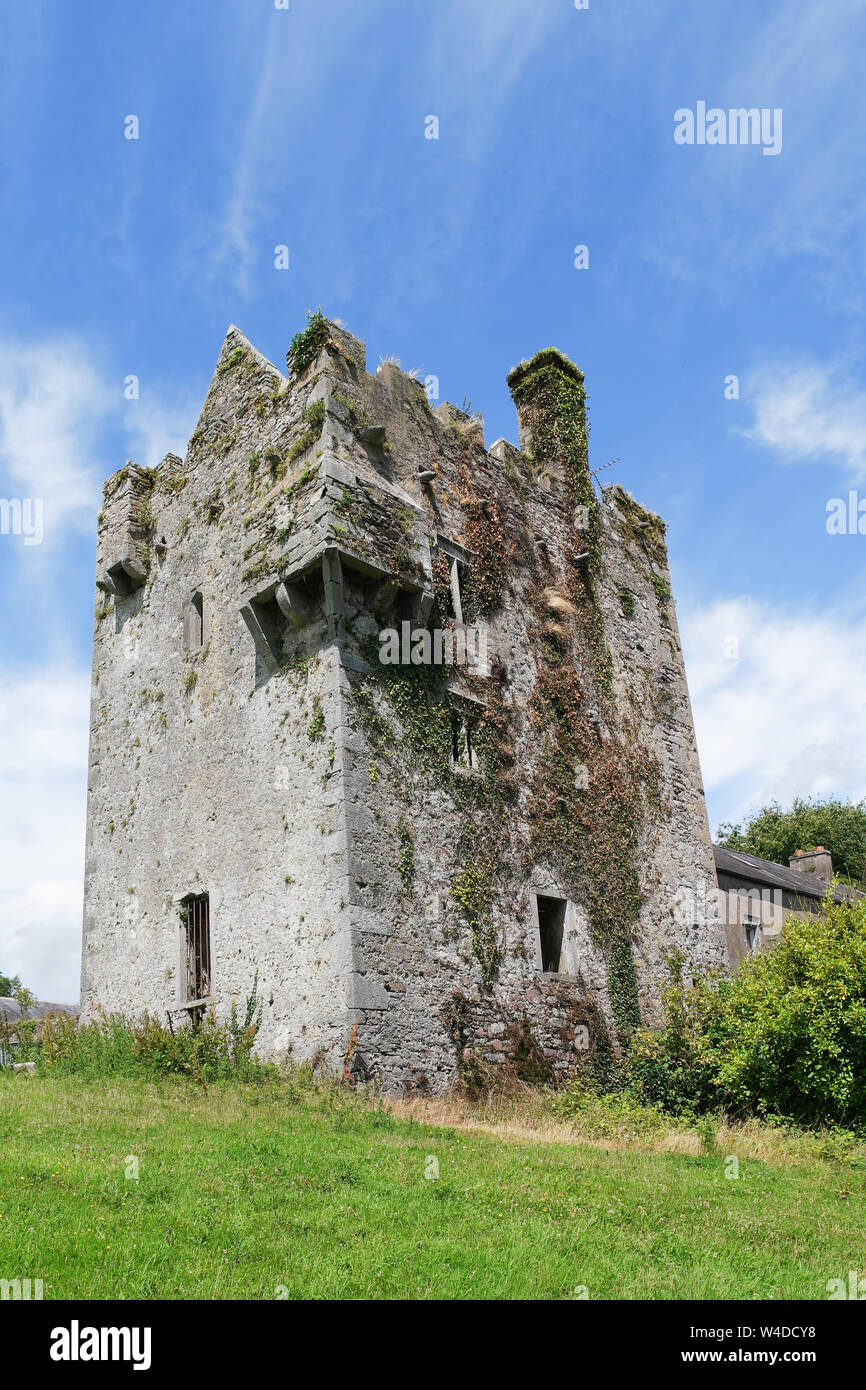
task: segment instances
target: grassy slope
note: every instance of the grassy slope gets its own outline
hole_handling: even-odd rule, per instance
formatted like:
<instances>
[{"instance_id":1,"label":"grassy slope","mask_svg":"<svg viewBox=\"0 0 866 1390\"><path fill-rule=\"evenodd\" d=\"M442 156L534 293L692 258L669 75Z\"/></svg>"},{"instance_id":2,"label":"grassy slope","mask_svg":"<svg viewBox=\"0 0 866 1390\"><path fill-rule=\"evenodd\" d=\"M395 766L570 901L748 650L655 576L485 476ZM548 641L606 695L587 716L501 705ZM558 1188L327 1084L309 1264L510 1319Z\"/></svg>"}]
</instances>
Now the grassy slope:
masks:
<instances>
[{"instance_id":1,"label":"grassy slope","mask_svg":"<svg viewBox=\"0 0 866 1390\"><path fill-rule=\"evenodd\" d=\"M0 1081L0 1277L44 1278L46 1298L274 1298L277 1285L286 1285L292 1298L570 1298L584 1284L591 1298L826 1298L825 1281L864 1264L864 1174L823 1161L782 1166L744 1160L737 1182L725 1178L724 1157L607 1150L578 1144L505 1140L466 1130L433 1128L334 1092L306 1093L285 1083L212 1087L206 1094L189 1082L83 1081L5 1075ZM140 1161L139 1183L125 1179L124 1164L130 1154ZM439 1159L439 1181L423 1176L428 1154Z\"/></svg>"}]
</instances>

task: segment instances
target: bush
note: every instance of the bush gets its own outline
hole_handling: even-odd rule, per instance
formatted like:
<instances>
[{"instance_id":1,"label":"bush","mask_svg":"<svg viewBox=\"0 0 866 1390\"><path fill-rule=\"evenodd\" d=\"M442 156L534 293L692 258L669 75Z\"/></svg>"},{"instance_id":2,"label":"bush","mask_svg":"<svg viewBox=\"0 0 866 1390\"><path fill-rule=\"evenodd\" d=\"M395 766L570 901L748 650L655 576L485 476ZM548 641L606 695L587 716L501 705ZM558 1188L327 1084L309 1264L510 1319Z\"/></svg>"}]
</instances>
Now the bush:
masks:
<instances>
[{"instance_id":1,"label":"bush","mask_svg":"<svg viewBox=\"0 0 866 1390\"><path fill-rule=\"evenodd\" d=\"M684 988L681 975L683 956L673 956L671 960L672 982L663 996L664 1027L658 1031L640 1030L632 1037L626 1073L627 1089L644 1103L678 1115L693 1115L718 1104L718 1073L714 1043L714 1025L728 981L704 982L688 990Z\"/></svg>"},{"instance_id":2,"label":"bush","mask_svg":"<svg viewBox=\"0 0 866 1390\"><path fill-rule=\"evenodd\" d=\"M218 1022L213 1007L198 1021L191 1020L176 1028L170 1021L166 1025L147 1013L135 1022L117 1014L101 1014L93 1021L77 1026L74 1020L60 1015L47 1020L35 1053L42 1069L96 1078L112 1075L145 1076L177 1074L189 1076L202 1084L228 1077L252 1079L274 1070L263 1066L252 1051L261 1021L261 1002L257 996L257 976L248 998L242 1023L233 1004L229 1023Z\"/></svg>"},{"instance_id":3,"label":"bush","mask_svg":"<svg viewBox=\"0 0 866 1390\"><path fill-rule=\"evenodd\" d=\"M307 326L293 336L287 356L289 369L294 378L299 378L315 360L328 340L330 330L328 322L319 307L314 311L307 311Z\"/></svg>"},{"instance_id":4,"label":"bush","mask_svg":"<svg viewBox=\"0 0 866 1390\"><path fill-rule=\"evenodd\" d=\"M778 1116L803 1124L862 1124L866 1118L866 904L835 904L827 898L820 914L805 920L788 919L776 948L746 960L732 979L702 981L686 991L676 972L665 1002L665 1027L659 1033L640 1032L633 1040L629 1063L629 1087L639 1099L675 1112L723 1107L738 1113Z\"/></svg>"},{"instance_id":5,"label":"bush","mask_svg":"<svg viewBox=\"0 0 866 1390\"><path fill-rule=\"evenodd\" d=\"M550 1112L558 1118L573 1121L582 1135L591 1139L613 1139L642 1138L658 1134L667 1128L668 1122L660 1109L644 1104L627 1092L599 1094L585 1088L581 1079L575 1079L563 1090L555 1094L550 1101Z\"/></svg>"},{"instance_id":6,"label":"bush","mask_svg":"<svg viewBox=\"0 0 866 1390\"><path fill-rule=\"evenodd\" d=\"M718 1020L717 1059L719 1087L734 1108L761 1112L772 1111L800 1122L862 1122L866 1117L866 905L835 904L826 900L820 915L804 921L789 920L776 949L750 959L737 973L721 1000L723 1006Z\"/></svg>"}]
</instances>

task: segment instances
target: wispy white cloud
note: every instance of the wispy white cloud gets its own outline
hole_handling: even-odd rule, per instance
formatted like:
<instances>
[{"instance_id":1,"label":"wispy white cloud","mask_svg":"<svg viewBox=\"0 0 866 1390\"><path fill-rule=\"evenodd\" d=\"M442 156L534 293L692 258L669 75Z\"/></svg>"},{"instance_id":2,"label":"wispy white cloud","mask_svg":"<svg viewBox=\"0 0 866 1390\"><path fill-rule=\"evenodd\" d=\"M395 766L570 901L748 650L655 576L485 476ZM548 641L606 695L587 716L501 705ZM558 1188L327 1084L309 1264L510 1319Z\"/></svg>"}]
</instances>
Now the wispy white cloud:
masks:
<instances>
[{"instance_id":1,"label":"wispy white cloud","mask_svg":"<svg viewBox=\"0 0 866 1390\"><path fill-rule=\"evenodd\" d=\"M655 174L649 196L653 206L638 222L644 256L669 278L708 285L715 295L735 300L742 290L743 274L782 261L801 296L823 299L838 311L857 312L863 309L862 273L866 257L861 229L866 211L866 192L857 134L866 119L866 91L851 56L866 44L866 12L860 0L839 0L831 6L803 6L800 0L786 0L756 12L737 33L735 44L718 43L713 52L697 55L692 74L683 64L682 44L673 43L658 65L657 87L660 101L679 93L665 119L669 143L664 175ZM674 111L677 106L693 107L698 98L713 106L782 109L783 143L779 158L762 158L755 148L673 147Z\"/></svg>"},{"instance_id":2,"label":"wispy white cloud","mask_svg":"<svg viewBox=\"0 0 866 1390\"><path fill-rule=\"evenodd\" d=\"M809 253L827 262L827 273L832 273L835 246L853 236L860 246L866 195L857 135L866 112L863 86L851 57L866 42L866 13L860 0L836 0L832 6L803 6L799 0L787 0L770 14L755 42L750 60L736 79L743 90L757 93L752 104L784 107L791 170L773 202L769 249L781 254ZM850 302L852 287L849 280L845 293Z\"/></svg>"},{"instance_id":3,"label":"wispy white cloud","mask_svg":"<svg viewBox=\"0 0 866 1390\"><path fill-rule=\"evenodd\" d=\"M146 389L138 400L129 402L124 412L123 424L130 457L145 467L154 467L170 452L183 457L201 407L201 399L189 391L177 391L158 385L155 394Z\"/></svg>"},{"instance_id":4,"label":"wispy white cloud","mask_svg":"<svg viewBox=\"0 0 866 1390\"><path fill-rule=\"evenodd\" d=\"M430 88L446 103L460 113L460 139L468 144L468 152L478 160L483 156L490 133L500 119L501 108L509 98L531 58L552 33L562 16L555 5L540 3L526 4L524 0L500 0L493 5L484 0L449 0L432 11ZM575 24L580 24L580 16L574 15Z\"/></svg>"},{"instance_id":5,"label":"wispy white cloud","mask_svg":"<svg viewBox=\"0 0 866 1390\"><path fill-rule=\"evenodd\" d=\"M866 389L854 381L839 367L813 362L764 365L747 380L745 395L753 409L753 424L744 431L747 437L773 450L785 461L821 461L838 466L840 462L855 481L866 477Z\"/></svg>"},{"instance_id":6,"label":"wispy white cloud","mask_svg":"<svg viewBox=\"0 0 866 1390\"><path fill-rule=\"evenodd\" d=\"M19 976L43 998L74 1002L78 997L82 903L89 692L89 674L75 667L47 665L18 678L5 678L0 694L0 971Z\"/></svg>"},{"instance_id":7,"label":"wispy white cloud","mask_svg":"<svg viewBox=\"0 0 866 1390\"><path fill-rule=\"evenodd\" d=\"M73 529L92 528L104 478L124 465L125 457L109 454L106 439L115 437L126 455L152 467L170 450L183 454L200 405L189 392L157 382L145 386L138 401L125 401L122 381L113 381L85 344L73 339L47 339L27 343L0 336L0 476L5 494L44 500L47 549Z\"/></svg>"},{"instance_id":8,"label":"wispy white cloud","mask_svg":"<svg viewBox=\"0 0 866 1390\"><path fill-rule=\"evenodd\" d=\"M105 381L79 345L71 341L45 341L30 345L4 339L0 341L0 468L8 484L16 486L24 496L43 498L54 519L77 520L92 514L98 496L99 470L96 453L100 431L111 408L111 394Z\"/></svg>"},{"instance_id":9,"label":"wispy white cloud","mask_svg":"<svg viewBox=\"0 0 866 1390\"><path fill-rule=\"evenodd\" d=\"M368 173L370 202L389 206L393 217L399 215L411 172L405 169L397 185L389 156L383 164L375 129L381 117L380 84L387 83L392 105L399 85L390 69L400 27L426 21L427 35L414 52L418 141L423 143L424 118L430 113L450 120L450 139L460 141L460 159L481 163L503 108L530 58L550 35L560 14L555 3L526 4L526 0L445 0L410 18L402 5L390 1L376 5L346 7L324 43L317 42L319 18L314 12L294 14L291 27L278 21L247 36L258 57L247 69L247 112L232 140L231 170L214 240L205 246L198 235L185 253L189 273L201 281L225 273L242 297L253 292L257 267L269 266L275 245L287 242L301 225L309 235L313 224L306 203L312 200L323 238L329 235L327 220L333 214L330 184L344 184L349 172L362 168ZM274 225L275 207L285 215L291 200L292 150L305 138L317 104L335 83L343 86L351 80L353 100L337 147L330 142L319 185L305 178L304 201L288 224ZM439 206L433 220L425 213L430 242L413 243L413 257L429 281L431 261L463 238L473 202L471 186L464 187L461 198ZM371 23L381 24L393 15L392 43L370 44ZM329 278L336 285L346 282L351 268L334 265ZM350 209L359 220L359 235L365 234L366 206ZM358 83L356 64L364 52L364 83ZM342 225L348 215L343 201L337 214ZM234 83L244 78L233 68Z\"/></svg>"},{"instance_id":10,"label":"wispy white cloud","mask_svg":"<svg viewBox=\"0 0 866 1390\"><path fill-rule=\"evenodd\" d=\"M59 570L67 563L65 544L94 528L102 481L130 456L152 467L170 449L182 454L198 408L180 389L145 383L140 401L125 402L122 387L82 343L69 339L23 343L0 337L0 493L44 500L45 542L29 550L3 537L5 622L0 653L5 676L0 691L0 971L17 974L44 998L77 999L81 925L90 673L73 657L63 661L59 654L73 650L74 620L58 623Z\"/></svg>"},{"instance_id":11,"label":"wispy white cloud","mask_svg":"<svg viewBox=\"0 0 866 1390\"><path fill-rule=\"evenodd\" d=\"M273 125L269 123L275 102L298 97L298 85L283 68L284 85L278 81L283 44L271 28L265 37L261 63L257 72L243 129L215 242L210 249L206 262L211 273L224 268L232 270L236 286L243 295L249 292L254 264L260 256L260 249L254 243L254 227L261 215L266 191L262 165L267 152L273 160Z\"/></svg>"},{"instance_id":12,"label":"wispy white cloud","mask_svg":"<svg viewBox=\"0 0 866 1390\"><path fill-rule=\"evenodd\" d=\"M866 794L866 746L859 734L866 723L866 610L791 612L748 598L735 598L679 614L699 750L713 827L721 820L736 820L774 798L786 804L796 795L836 795L858 799Z\"/></svg>"}]
</instances>

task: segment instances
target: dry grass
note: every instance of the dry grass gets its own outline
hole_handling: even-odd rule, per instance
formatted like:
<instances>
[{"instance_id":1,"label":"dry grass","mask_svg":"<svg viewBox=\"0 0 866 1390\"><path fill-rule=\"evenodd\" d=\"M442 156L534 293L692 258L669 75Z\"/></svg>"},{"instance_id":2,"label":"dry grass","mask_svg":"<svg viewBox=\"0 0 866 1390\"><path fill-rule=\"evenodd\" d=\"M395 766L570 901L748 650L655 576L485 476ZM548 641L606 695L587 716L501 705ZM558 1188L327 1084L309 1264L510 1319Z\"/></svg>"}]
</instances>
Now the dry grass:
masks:
<instances>
[{"instance_id":1,"label":"dry grass","mask_svg":"<svg viewBox=\"0 0 866 1390\"><path fill-rule=\"evenodd\" d=\"M384 1100L395 1116L431 1126L478 1133L508 1141L587 1145L605 1150L698 1156L709 1152L781 1166L810 1165L822 1160L848 1168L866 1165L866 1142L846 1133L831 1131L804 1131L751 1119L741 1122L715 1117L693 1122L664 1114L616 1097L587 1097L579 1113L571 1116L557 1115L553 1094L517 1084L507 1091L476 1100L454 1093L442 1097L420 1096Z\"/></svg>"},{"instance_id":2,"label":"dry grass","mask_svg":"<svg viewBox=\"0 0 866 1390\"><path fill-rule=\"evenodd\" d=\"M567 617L574 616L577 611L576 606L557 590L552 588L543 589L542 597L547 608L551 611Z\"/></svg>"}]
</instances>

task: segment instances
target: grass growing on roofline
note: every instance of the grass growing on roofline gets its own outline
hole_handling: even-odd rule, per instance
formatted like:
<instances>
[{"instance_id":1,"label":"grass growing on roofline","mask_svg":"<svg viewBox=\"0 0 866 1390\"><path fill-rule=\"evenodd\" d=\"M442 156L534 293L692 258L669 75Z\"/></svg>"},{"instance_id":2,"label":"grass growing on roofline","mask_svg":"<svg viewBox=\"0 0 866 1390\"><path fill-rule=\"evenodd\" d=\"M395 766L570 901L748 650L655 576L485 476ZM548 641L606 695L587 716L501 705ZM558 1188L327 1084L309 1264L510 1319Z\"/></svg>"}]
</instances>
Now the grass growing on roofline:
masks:
<instances>
[{"instance_id":1,"label":"grass growing on roofline","mask_svg":"<svg viewBox=\"0 0 866 1390\"><path fill-rule=\"evenodd\" d=\"M304 1073L251 1085L229 1080L203 1089L185 1078L96 1080L0 1072L0 1277L44 1279L44 1298L273 1299L284 1291L290 1298L393 1299L571 1299L582 1286L594 1299L825 1299L827 1281L862 1267L865 1187L862 1147L748 1127L709 1134L677 1137L677 1123L614 1110L609 1099L568 1124L549 1117L536 1099L510 1101L505 1111L450 1102L383 1103L312 1082ZM738 1179L724 1176L730 1154L740 1154ZM712 1152L665 1152L689 1144ZM438 1162L438 1181L424 1175ZM138 1182L126 1176L138 1160ZM747 1156L765 1151L778 1162Z\"/></svg>"}]
</instances>

